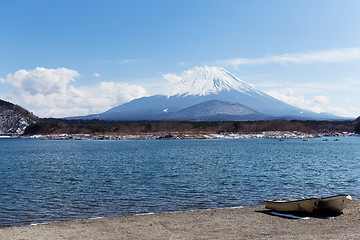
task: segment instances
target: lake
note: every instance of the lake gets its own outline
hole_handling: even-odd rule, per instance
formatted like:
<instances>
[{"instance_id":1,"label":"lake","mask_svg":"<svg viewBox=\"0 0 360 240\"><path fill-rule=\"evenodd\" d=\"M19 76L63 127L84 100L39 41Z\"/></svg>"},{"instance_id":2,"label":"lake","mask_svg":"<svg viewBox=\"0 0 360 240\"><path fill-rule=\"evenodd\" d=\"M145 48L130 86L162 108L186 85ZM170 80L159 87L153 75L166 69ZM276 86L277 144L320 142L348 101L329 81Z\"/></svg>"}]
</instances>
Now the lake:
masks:
<instances>
[{"instance_id":1,"label":"lake","mask_svg":"<svg viewBox=\"0 0 360 240\"><path fill-rule=\"evenodd\" d=\"M170 140L96 141L17 139L0 139L0 227L25 225L36 223L95 217L116 216L130 214L230 207L242 205L262 205L264 199L292 198L333 195L342 193L352 195L356 200L360 195L360 137L342 137L339 142L329 137L327 142L322 138L311 139L307 142L300 139L286 139L282 142L277 139L213 140Z\"/></svg>"}]
</instances>

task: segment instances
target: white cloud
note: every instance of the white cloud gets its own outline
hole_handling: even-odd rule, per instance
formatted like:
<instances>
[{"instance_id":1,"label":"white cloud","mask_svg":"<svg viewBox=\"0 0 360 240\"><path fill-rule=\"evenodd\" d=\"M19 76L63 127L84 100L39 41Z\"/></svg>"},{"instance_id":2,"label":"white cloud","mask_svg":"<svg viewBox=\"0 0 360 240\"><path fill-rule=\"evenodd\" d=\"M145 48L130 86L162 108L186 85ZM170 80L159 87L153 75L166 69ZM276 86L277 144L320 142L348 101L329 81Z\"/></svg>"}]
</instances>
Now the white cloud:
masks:
<instances>
[{"instance_id":1,"label":"white cloud","mask_svg":"<svg viewBox=\"0 0 360 240\"><path fill-rule=\"evenodd\" d=\"M106 98L115 103L118 102L126 102L132 100L132 99L141 97L146 95L147 91L142 87L134 84L125 83L105 82L101 82L100 85L100 89L103 98ZM98 89L95 90L98 91Z\"/></svg>"},{"instance_id":2,"label":"white cloud","mask_svg":"<svg viewBox=\"0 0 360 240\"><path fill-rule=\"evenodd\" d=\"M338 116L351 117L358 117L353 115L355 114L353 113L360 113L360 108L354 108L350 107L348 108L338 107L334 107L330 106L327 108L327 112L334 114Z\"/></svg>"},{"instance_id":3,"label":"white cloud","mask_svg":"<svg viewBox=\"0 0 360 240\"><path fill-rule=\"evenodd\" d=\"M163 75L163 78L167 80L169 84L173 84L178 82L181 81L182 77L172 73L168 73L168 74Z\"/></svg>"},{"instance_id":4,"label":"white cloud","mask_svg":"<svg viewBox=\"0 0 360 240\"><path fill-rule=\"evenodd\" d=\"M294 89L290 88L284 88L286 89L281 89L270 91L266 93L282 101L294 106L304 109L320 113L321 112L327 112L330 99L329 97L321 95L314 96L314 97L309 99L295 93Z\"/></svg>"},{"instance_id":5,"label":"white cloud","mask_svg":"<svg viewBox=\"0 0 360 240\"><path fill-rule=\"evenodd\" d=\"M144 88L138 85L126 83L105 82L101 82L95 85L83 87L76 87L70 84L80 75L74 70L63 68L53 69L37 68L33 70L20 70L12 74L8 74L6 79L0 79L0 81L11 86L14 93L12 97L18 104L32 105L36 109L29 109L41 117L61 117L79 115L83 115L102 112L120 104L139 97L145 96L147 92Z\"/></svg>"},{"instance_id":6,"label":"white cloud","mask_svg":"<svg viewBox=\"0 0 360 240\"><path fill-rule=\"evenodd\" d=\"M335 82L328 82L324 83L314 82L294 82L288 81L284 82L274 81L266 81L258 83L253 87L273 93L285 92L289 93L289 88L294 94L301 95L311 96L322 95L330 95L337 94L337 95L346 93L347 94L352 94L358 91L360 84L355 82L350 83L346 80L339 80Z\"/></svg>"},{"instance_id":7,"label":"white cloud","mask_svg":"<svg viewBox=\"0 0 360 240\"><path fill-rule=\"evenodd\" d=\"M74 70L64 68L52 69L47 69L40 67L35 68L37 69L29 70L24 70L24 69L17 71L13 74L8 74L6 79L2 79L2 83L8 83L16 89L20 91L27 92L33 95L39 94L65 93L67 86L70 82L75 81L74 78L79 76L78 72Z\"/></svg>"},{"instance_id":8,"label":"white cloud","mask_svg":"<svg viewBox=\"0 0 360 240\"><path fill-rule=\"evenodd\" d=\"M347 84L347 79L341 81L324 83L308 82L303 82L299 83L293 82L264 82L256 85L255 87L259 87L268 94L291 105L316 112L328 112L339 116L354 117L360 113L360 109L353 106L357 104L357 93L359 89L359 84L352 79L353 84ZM345 98L341 96L347 96Z\"/></svg>"},{"instance_id":9,"label":"white cloud","mask_svg":"<svg viewBox=\"0 0 360 240\"><path fill-rule=\"evenodd\" d=\"M94 73L93 76L97 77L101 77L101 74L97 73Z\"/></svg>"},{"instance_id":10,"label":"white cloud","mask_svg":"<svg viewBox=\"0 0 360 240\"><path fill-rule=\"evenodd\" d=\"M230 65L236 67L243 65L254 65L271 63L286 64L288 63L297 64L326 63L334 63L352 61L356 61L360 60L360 48L341 48L337 49L331 49L323 51L316 51L304 53L292 53L294 54L287 53L279 55L275 55L261 58L256 58L252 59L248 58L236 58L224 60L216 61L220 64Z\"/></svg>"},{"instance_id":11,"label":"white cloud","mask_svg":"<svg viewBox=\"0 0 360 240\"><path fill-rule=\"evenodd\" d=\"M345 78L342 83L342 85L348 85L353 91L355 87L357 90L360 86L360 79L356 78Z\"/></svg>"}]
</instances>

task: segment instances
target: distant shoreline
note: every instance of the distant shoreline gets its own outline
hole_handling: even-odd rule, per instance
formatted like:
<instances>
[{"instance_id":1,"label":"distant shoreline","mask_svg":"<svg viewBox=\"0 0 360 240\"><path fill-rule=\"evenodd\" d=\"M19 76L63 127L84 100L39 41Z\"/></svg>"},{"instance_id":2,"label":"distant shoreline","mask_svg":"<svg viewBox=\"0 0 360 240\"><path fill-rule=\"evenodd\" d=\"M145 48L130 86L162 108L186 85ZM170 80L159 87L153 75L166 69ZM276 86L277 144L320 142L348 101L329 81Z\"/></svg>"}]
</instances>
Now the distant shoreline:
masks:
<instances>
[{"instance_id":1,"label":"distant shoreline","mask_svg":"<svg viewBox=\"0 0 360 240\"><path fill-rule=\"evenodd\" d=\"M324 137L337 137L354 136L354 133L341 132L329 133L324 133L320 134L316 133L306 133L295 131L263 131L265 132L253 133L215 133L193 134L172 133L158 134L136 134L116 135L112 135L74 134L48 134L40 135L18 136L17 137L34 139L53 140L159 140L194 139L302 139Z\"/></svg>"}]
</instances>

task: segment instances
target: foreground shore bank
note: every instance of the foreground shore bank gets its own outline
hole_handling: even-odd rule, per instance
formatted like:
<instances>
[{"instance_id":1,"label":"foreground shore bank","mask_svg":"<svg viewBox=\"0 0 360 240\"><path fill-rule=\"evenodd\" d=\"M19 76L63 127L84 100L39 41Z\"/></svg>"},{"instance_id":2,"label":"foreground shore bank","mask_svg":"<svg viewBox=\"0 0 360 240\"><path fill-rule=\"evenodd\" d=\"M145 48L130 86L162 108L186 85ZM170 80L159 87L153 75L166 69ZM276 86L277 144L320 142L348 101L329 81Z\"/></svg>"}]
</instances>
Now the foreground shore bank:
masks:
<instances>
[{"instance_id":1,"label":"foreground shore bank","mask_svg":"<svg viewBox=\"0 0 360 240\"><path fill-rule=\"evenodd\" d=\"M218 209L181 212L162 213L91 219L66 221L62 222L0 229L0 239L35 239L39 240L64 239L360 239L360 228L356 227L360 224L360 201L352 201L340 216L333 218L321 218L311 217L307 219L290 219L272 215L263 206L253 207Z\"/></svg>"}]
</instances>

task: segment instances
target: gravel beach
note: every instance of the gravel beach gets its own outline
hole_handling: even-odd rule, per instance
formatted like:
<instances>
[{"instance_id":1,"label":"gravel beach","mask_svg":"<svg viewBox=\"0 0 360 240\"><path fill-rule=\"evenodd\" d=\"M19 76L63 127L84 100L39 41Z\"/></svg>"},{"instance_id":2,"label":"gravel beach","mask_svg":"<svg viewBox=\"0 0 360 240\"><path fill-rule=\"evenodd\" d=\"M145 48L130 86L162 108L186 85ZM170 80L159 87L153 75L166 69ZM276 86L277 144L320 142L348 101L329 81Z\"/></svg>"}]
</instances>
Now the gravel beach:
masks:
<instances>
[{"instance_id":1,"label":"gravel beach","mask_svg":"<svg viewBox=\"0 0 360 240\"><path fill-rule=\"evenodd\" d=\"M61 222L18 227L0 228L0 239L5 240L30 240L72 239L360 239L360 204L358 200L350 203L342 215L332 218L311 217L307 219L291 219L272 215L263 206L255 207L232 208L178 212L138 215L66 221Z\"/></svg>"}]
</instances>

